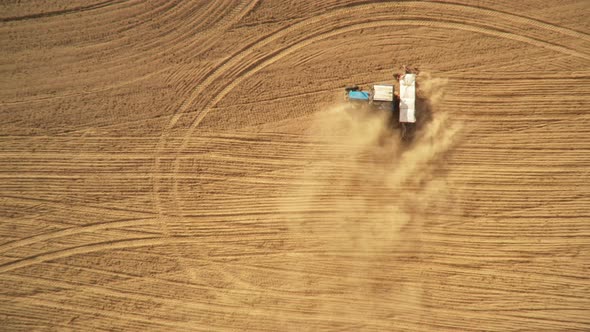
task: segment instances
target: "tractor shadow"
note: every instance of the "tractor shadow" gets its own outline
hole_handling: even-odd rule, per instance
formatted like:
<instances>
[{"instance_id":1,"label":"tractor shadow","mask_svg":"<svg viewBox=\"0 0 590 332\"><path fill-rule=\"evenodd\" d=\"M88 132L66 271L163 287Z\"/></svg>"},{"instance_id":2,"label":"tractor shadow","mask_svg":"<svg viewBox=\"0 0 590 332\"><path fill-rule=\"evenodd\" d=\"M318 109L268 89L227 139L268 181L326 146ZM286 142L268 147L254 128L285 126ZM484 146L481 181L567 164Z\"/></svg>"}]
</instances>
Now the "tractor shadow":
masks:
<instances>
[{"instance_id":1,"label":"tractor shadow","mask_svg":"<svg viewBox=\"0 0 590 332\"><path fill-rule=\"evenodd\" d=\"M393 115L391 119L391 125L392 129L399 131L400 139L403 143L408 145L412 143L423 128L427 127L433 118L433 108L432 104L428 98L417 96L415 104L416 110L416 123L399 123L400 110L399 107L400 102L399 97L396 97L396 101L394 103Z\"/></svg>"}]
</instances>

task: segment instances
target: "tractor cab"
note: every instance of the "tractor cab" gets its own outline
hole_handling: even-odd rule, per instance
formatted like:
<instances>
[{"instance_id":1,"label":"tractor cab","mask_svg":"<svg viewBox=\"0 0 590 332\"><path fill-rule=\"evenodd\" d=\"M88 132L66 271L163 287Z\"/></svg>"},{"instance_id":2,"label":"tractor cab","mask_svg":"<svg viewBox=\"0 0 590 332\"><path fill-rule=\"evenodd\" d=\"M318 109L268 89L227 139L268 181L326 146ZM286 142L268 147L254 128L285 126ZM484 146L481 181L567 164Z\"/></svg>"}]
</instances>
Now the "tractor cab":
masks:
<instances>
[{"instance_id":1,"label":"tractor cab","mask_svg":"<svg viewBox=\"0 0 590 332\"><path fill-rule=\"evenodd\" d=\"M394 85L390 84L377 84L373 86L372 102L375 109L380 109L390 111L394 111L394 103L395 99L394 90Z\"/></svg>"}]
</instances>

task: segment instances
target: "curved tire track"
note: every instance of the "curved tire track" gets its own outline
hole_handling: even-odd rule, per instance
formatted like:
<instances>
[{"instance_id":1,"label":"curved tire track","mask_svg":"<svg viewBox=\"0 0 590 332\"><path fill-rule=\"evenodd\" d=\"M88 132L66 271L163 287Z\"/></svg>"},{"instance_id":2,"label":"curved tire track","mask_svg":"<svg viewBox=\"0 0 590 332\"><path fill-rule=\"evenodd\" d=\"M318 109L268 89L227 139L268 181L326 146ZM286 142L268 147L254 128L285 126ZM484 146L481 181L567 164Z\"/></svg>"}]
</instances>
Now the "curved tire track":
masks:
<instances>
[{"instance_id":1,"label":"curved tire track","mask_svg":"<svg viewBox=\"0 0 590 332\"><path fill-rule=\"evenodd\" d=\"M180 145L177 149L176 156L173 163L172 179L173 183L172 189L176 211L180 211L178 193L178 180L176 176L179 170L180 165L178 157L186 147L189 137L193 135L194 131L210 110L216 105L237 86L246 79L266 67L278 61L286 56L315 42L324 39L343 33L360 29L400 25L429 26L475 32L528 43L533 45L548 48L560 52L583 57L587 59L586 55L579 53L574 53L565 48L524 36L479 26L453 22L443 22L424 20L410 20L396 21L389 20L364 23L358 23L352 26L347 21L345 26L328 31L318 33L306 31L309 35L298 41L284 48L262 57L244 68L243 64L249 64L243 60L247 54L251 54L253 50L247 49L220 67L216 68L213 75L208 76L207 80L202 83L197 90L185 103L180 113L174 116L168 126L170 130L199 95L200 91L208 88L207 84L211 84L234 69L238 74L231 76L231 82L218 92L214 91L215 98L204 106L201 112L197 114L185 134ZM261 41L258 46L268 44L298 27L296 26L283 30ZM156 173L159 179L163 178L159 168L159 159L156 157ZM300 26L305 26L309 22L302 22ZM333 13L328 16L337 16L339 13ZM322 16L322 20L327 18Z\"/></svg>"},{"instance_id":2,"label":"curved tire track","mask_svg":"<svg viewBox=\"0 0 590 332\"><path fill-rule=\"evenodd\" d=\"M502 17L511 22L527 24L534 26L534 27L544 29L569 36L585 40L590 42L590 35L564 27L559 26L532 18L507 12L489 8L465 4L446 3L429 1L425 1L422 3L427 4L434 5L441 8L460 8L465 11L469 11L476 14L479 13L483 13L493 17Z\"/></svg>"},{"instance_id":3,"label":"curved tire track","mask_svg":"<svg viewBox=\"0 0 590 332\"><path fill-rule=\"evenodd\" d=\"M110 250L142 247L151 246L166 245L178 243L191 243L199 239L194 236L189 237L148 237L144 238L102 242L83 245L55 251L42 253L37 255L30 256L0 265L0 273L8 272L20 268L61 258L69 257L75 255Z\"/></svg>"},{"instance_id":4,"label":"curved tire track","mask_svg":"<svg viewBox=\"0 0 590 332\"><path fill-rule=\"evenodd\" d=\"M447 22L438 22L414 20L381 21L366 23L360 23L350 26L350 25L314 36L306 38L274 53L245 68L233 79L231 83L218 93L214 93L217 97L207 104L203 110L196 117L185 134L181 144L177 150L173 165L172 179L173 183L172 190L176 208L175 210L179 212L178 185L178 178L174 175L178 173L180 165L178 157L186 147L188 141L188 137L192 135L199 124L210 110L237 86L243 81L257 72L294 52L320 40L344 33L361 29L386 26L405 25L431 26L477 32L505 38L528 42L535 45L539 45L535 40L520 36L503 32L475 27L470 25ZM173 127L183 113L180 113L175 116L169 125L169 129ZM224 68L218 68L216 72L221 76L225 73ZM210 76L209 80L214 81L216 76ZM236 60L237 68L241 67L239 61ZM159 158L156 162L159 168ZM230 62L226 65L230 69ZM275 35L275 39L279 37Z\"/></svg>"},{"instance_id":5,"label":"curved tire track","mask_svg":"<svg viewBox=\"0 0 590 332\"><path fill-rule=\"evenodd\" d=\"M177 149L172 175L173 181L173 191L176 195L178 184L175 176L179 168L178 156L186 147L188 140L207 113L238 85L244 80L264 68L290 54L317 41L350 31L361 29L400 25L410 25L446 28L485 34L526 43L558 52L590 60L590 56L565 47L514 33L503 31L480 25L477 21L470 24L447 21L404 19L400 20L393 10L386 11L383 7L392 9L404 6L423 5L419 2L412 3L373 5L361 5L337 10L302 21L279 31L259 41L255 44L230 56L230 60L215 68L182 105L178 113L173 116L163 132L162 139L156 149L155 165L156 183L163 177L160 170L160 163L159 154L166 138L166 132L173 128L182 116L202 94L206 90L216 98L202 106L202 110L196 114L184 136L181 144ZM286 47L261 56L248 62L247 57L258 49L263 47L300 29L301 33L297 34L298 40ZM369 22L363 21L351 24L349 20L337 20L339 16L345 16L352 13L357 13L362 10L377 12ZM338 22L344 27L330 26L327 32L316 32L322 29L327 29L325 24L315 30L308 28L311 23L323 23L330 20ZM210 86L225 76L230 83L220 88L219 92L210 90ZM475 8L458 5L440 4L446 8ZM487 10L480 10L498 17L504 15L498 12ZM518 16L506 15L511 18L507 21L515 22L519 20ZM384 13L394 13L383 20ZM157 192L155 184L154 189L154 195L158 197ZM536 20L526 20L527 24ZM372 17L369 13L363 17Z\"/></svg>"},{"instance_id":6,"label":"curved tire track","mask_svg":"<svg viewBox=\"0 0 590 332\"><path fill-rule=\"evenodd\" d=\"M313 17L295 24L288 28L281 30L246 48L230 56L230 60L222 64L206 75L207 79L197 85L197 87L190 97L185 100L178 113L182 113L192 106L195 100L215 81L222 77L227 76L227 72L230 71L232 66L238 67L240 63L244 62L245 57L253 53L256 48L260 48L298 29L309 29L309 25L314 23L328 21L344 14L356 13L364 9L375 10L378 14L384 11L379 7L399 7L404 5L398 4L385 4L381 6L367 5L362 5L338 10L322 15ZM513 33L501 31L484 27L454 22L442 22L431 20L404 20L405 24L390 24L393 25L406 25L429 26L447 28L454 28L460 30L481 33L503 38L524 42L536 46L551 49L555 51L590 60L590 55L582 53L557 45ZM171 129L181 117L177 113L171 120L165 131ZM451 8L460 7L474 9L475 7L456 5L439 4L441 6ZM500 16L499 12L481 9L484 12L489 12L495 16ZM518 21L518 16L510 15L506 15L512 18L508 21ZM310 35L304 38L311 38L315 32L313 31L301 31L306 32ZM236 85L232 79L228 79L234 87ZM420 4L422 3L409 2L404 4ZM395 16L389 19L396 19ZM530 23L528 19L526 23Z\"/></svg>"},{"instance_id":7,"label":"curved tire track","mask_svg":"<svg viewBox=\"0 0 590 332\"><path fill-rule=\"evenodd\" d=\"M36 235L10 242L6 243L0 245L0 254L16 248L62 237L88 232L92 232L100 230L110 229L133 226L141 226L155 224L155 221L151 222L149 220L155 220L155 218L135 218L133 219L129 219L110 222L97 223L76 227L68 228Z\"/></svg>"},{"instance_id":8,"label":"curved tire track","mask_svg":"<svg viewBox=\"0 0 590 332\"><path fill-rule=\"evenodd\" d=\"M159 194L160 190L158 179L152 182L152 199L154 203L155 209L158 215L157 219L163 234L167 238L172 238L167 226L167 223L164 217L165 214ZM245 16L258 5L259 0L253 0L255 1L248 2L247 5L239 10L233 20L227 21L216 29L210 31L210 35L209 40L215 38L215 32L225 31ZM179 262L179 263L192 281L196 278L187 266L188 266L179 250L173 246L175 254L174 255L175 260ZM160 139L156 147L157 153L158 157L165 141L166 140ZM156 162L157 167L159 167L159 158L156 157L157 161ZM173 124L168 127L164 132L172 128ZM192 44L187 46L189 47L193 45Z\"/></svg>"},{"instance_id":9,"label":"curved tire track","mask_svg":"<svg viewBox=\"0 0 590 332\"><path fill-rule=\"evenodd\" d=\"M175 25L167 25L165 34L161 34L162 38L150 38L147 43L140 45L140 51L131 54L113 58L106 62L100 62L97 66L91 52L88 60L92 62L89 67L101 71L101 76L109 77L105 72L105 68L110 72L119 74L123 64L133 62L142 62L145 68L158 67L158 70L141 75L141 80L170 69L175 65L171 64L163 66L155 65L162 57L177 53L183 54L187 49L192 48L196 45L212 41L217 33L228 28L239 20L249 12L259 0L252 2L244 2L238 6L232 6L233 0L226 0L225 4L218 2L211 2L204 8L195 9L192 4L189 8L185 8L189 2L185 2L178 6L174 3L162 2L146 13L139 13L133 16L136 20L141 17L141 23L126 30L155 21L175 21ZM66 97L88 94L126 85L138 81L136 77L137 69L133 68L132 78L116 84L109 84L109 88L87 91L80 93L68 93ZM45 101L57 98L52 96L45 96L1 103L5 105L11 105L37 101ZM209 21L203 18L211 15L210 9L215 10L227 9L218 15L220 19L214 22L211 28L203 25ZM109 31L121 30L107 27L112 25L117 28L118 21L114 20L104 24L96 26ZM82 80L92 75L92 71L69 78L75 81ZM117 54L117 50L123 47L130 47L125 42L117 47L108 48L108 54ZM53 66L68 66L69 57L65 57L57 62ZM87 17L83 17L83 24L87 24ZM198 15L191 15L198 9ZM199 48L201 53L207 50ZM108 13L103 16L111 17ZM58 98L65 98L61 94ZM71 28L65 31L70 32Z\"/></svg>"}]
</instances>

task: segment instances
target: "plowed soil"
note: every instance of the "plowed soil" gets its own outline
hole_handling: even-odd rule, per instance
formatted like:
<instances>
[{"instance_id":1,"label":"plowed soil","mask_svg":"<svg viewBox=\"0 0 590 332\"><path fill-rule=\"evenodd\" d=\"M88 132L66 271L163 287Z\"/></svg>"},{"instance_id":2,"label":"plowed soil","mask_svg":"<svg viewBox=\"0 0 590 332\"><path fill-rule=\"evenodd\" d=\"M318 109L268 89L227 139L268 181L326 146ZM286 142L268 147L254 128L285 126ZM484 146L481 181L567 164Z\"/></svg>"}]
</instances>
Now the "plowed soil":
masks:
<instances>
[{"instance_id":1,"label":"plowed soil","mask_svg":"<svg viewBox=\"0 0 590 332\"><path fill-rule=\"evenodd\" d=\"M349 0L71 1L0 1L0 322L2 331L499 331L589 331L590 322L590 3L584 0L538 1L414 1L394 2ZM393 76L403 64L419 67L419 120L413 140L404 143L390 113L351 108L341 101L346 84L394 83Z\"/></svg>"}]
</instances>

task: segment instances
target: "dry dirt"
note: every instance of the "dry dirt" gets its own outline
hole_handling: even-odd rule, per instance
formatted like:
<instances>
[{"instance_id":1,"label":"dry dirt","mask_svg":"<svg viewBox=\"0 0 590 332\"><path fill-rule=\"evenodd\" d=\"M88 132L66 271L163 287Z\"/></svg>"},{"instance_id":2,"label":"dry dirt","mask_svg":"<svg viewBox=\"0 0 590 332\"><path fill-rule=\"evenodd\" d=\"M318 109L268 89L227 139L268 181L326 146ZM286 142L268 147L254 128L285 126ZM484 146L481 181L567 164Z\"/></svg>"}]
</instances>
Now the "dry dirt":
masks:
<instances>
[{"instance_id":1,"label":"dry dirt","mask_svg":"<svg viewBox=\"0 0 590 332\"><path fill-rule=\"evenodd\" d=\"M260 331L589 331L590 327L590 28L588 0L397 2L338 0L277 1L263 0L174 1L100 0L86 1L10 0L0 2L0 322L3 331L59 330ZM389 82L402 63L420 67L421 123L412 144L402 144L386 113L352 110L340 103L343 85Z\"/></svg>"}]
</instances>

